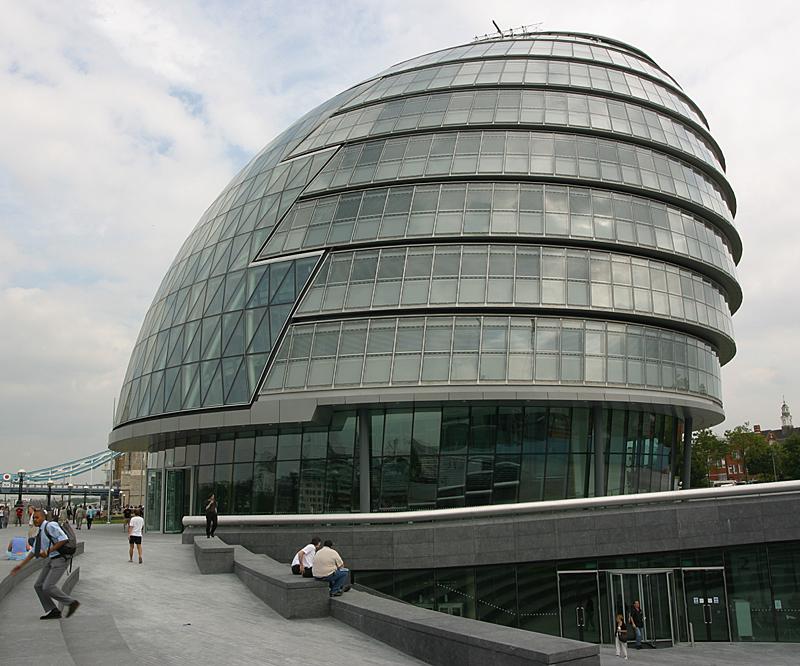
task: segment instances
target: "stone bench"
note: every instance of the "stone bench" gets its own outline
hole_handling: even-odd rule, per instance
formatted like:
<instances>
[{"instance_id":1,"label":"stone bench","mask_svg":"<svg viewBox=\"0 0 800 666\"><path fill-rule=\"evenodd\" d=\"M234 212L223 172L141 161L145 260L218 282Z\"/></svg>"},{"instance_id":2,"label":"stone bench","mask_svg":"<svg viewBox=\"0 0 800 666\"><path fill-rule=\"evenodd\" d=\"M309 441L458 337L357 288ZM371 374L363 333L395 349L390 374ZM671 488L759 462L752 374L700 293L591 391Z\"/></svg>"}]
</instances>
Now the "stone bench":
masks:
<instances>
[{"instance_id":1,"label":"stone bench","mask_svg":"<svg viewBox=\"0 0 800 666\"><path fill-rule=\"evenodd\" d=\"M235 546L234 561L234 571L247 588L274 610L287 619L294 619L324 617L329 615L330 602L329 585L311 578L303 578L292 574L289 565L278 562L264 555L255 554L241 546Z\"/></svg>"},{"instance_id":2,"label":"stone bench","mask_svg":"<svg viewBox=\"0 0 800 666\"><path fill-rule=\"evenodd\" d=\"M600 666L599 646L572 640L445 614L415 606L359 590L354 590L342 596L331 599L330 607L332 616L366 634L426 663L442 666L457 664L502 664L506 666L529 666L533 664L575 666Z\"/></svg>"},{"instance_id":3,"label":"stone bench","mask_svg":"<svg viewBox=\"0 0 800 666\"><path fill-rule=\"evenodd\" d=\"M289 565L280 563L264 555L255 554L242 546L228 545L218 537L208 538L197 536L194 540L195 559L202 574L227 573L235 573L245 586L271 608L287 619L324 617L329 615L330 596L328 584L313 579L292 575Z\"/></svg>"},{"instance_id":4,"label":"stone bench","mask_svg":"<svg viewBox=\"0 0 800 666\"><path fill-rule=\"evenodd\" d=\"M232 573L234 570L234 546L225 543L217 537L207 538L197 536L194 540L194 552L197 565L202 574Z\"/></svg>"}]
</instances>

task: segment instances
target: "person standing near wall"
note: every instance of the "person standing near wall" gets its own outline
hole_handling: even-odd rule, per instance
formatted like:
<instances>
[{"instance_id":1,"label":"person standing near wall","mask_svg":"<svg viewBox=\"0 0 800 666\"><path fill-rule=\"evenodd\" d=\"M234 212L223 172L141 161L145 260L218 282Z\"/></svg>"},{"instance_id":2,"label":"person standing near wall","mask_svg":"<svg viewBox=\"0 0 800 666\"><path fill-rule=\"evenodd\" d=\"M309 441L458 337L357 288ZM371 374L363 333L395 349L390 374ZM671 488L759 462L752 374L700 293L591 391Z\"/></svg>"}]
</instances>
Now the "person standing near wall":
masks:
<instances>
[{"instance_id":1,"label":"person standing near wall","mask_svg":"<svg viewBox=\"0 0 800 666\"><path fill-rule=\"evenodd\" d=\"M206 533L208 539L214 537L218 522L217 504L214 493L209 497L205 506L206 526Z\"/></svg>"}]
</instances>

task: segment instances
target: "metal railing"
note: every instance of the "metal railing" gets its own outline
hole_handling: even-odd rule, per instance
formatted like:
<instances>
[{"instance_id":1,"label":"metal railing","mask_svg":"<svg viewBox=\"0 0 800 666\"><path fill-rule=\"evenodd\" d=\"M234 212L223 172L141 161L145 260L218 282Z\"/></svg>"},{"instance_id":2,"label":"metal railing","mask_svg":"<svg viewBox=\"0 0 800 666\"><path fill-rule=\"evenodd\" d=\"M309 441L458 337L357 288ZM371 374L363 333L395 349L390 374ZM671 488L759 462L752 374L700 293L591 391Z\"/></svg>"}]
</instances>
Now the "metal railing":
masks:
<instances>
[{"instance_id":1,"label":"metal railing","mask_svg":"<svg viewBox=\"0 0 800 666\"><path fill-rule=\"evenodd\" d=\"M638 505L666 505L693 501L723 499L735 499L791 493L800 493L800 481L788 481L714 488L709 488L573 499L429 510L389 512L359 513L268 515L221 515L218 519L219 525L258 526L341 524L380 524L428 522L441 522L493 517L508 517L579 510L591 510ZM184 516L183 526L205 526L205 516Z\"/></svg>"}]
</instances>

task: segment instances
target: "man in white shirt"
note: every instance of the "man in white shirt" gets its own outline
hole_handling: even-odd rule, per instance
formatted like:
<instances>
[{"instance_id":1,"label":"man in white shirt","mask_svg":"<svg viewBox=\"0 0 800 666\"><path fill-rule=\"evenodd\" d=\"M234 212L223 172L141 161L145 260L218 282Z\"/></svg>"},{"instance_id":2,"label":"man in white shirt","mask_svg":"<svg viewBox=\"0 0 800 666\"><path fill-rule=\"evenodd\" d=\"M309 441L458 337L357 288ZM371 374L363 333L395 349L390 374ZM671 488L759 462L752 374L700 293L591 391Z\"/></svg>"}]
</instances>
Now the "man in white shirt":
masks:
<instances>
[{"instance_id":1,"label":"man in white shirt","mask_svg":"<svg viewBox=\"0 0 800 666\"><path fill-rule=\"evenodd\" d=\"M322 546L320 537L312 537L310 543L297 552L292 561L291 566L292 574L310 578L311 577L315 554Z\"/></svg>"},{"instance_id":2,"label":"man in white shirt","mask_svg":"<svg viewBox=\"0 0 800 666\"><path fill-rule=\"evenodd\" d=\"M141 514L141 510L137 508L134 515L130 520L128 525L129 547L129 562L133 563L134 544L138 552L138 560L139 564L143 564L142 549L142 535L144 527L144 520Z\"/></svg>"}]
</instances>

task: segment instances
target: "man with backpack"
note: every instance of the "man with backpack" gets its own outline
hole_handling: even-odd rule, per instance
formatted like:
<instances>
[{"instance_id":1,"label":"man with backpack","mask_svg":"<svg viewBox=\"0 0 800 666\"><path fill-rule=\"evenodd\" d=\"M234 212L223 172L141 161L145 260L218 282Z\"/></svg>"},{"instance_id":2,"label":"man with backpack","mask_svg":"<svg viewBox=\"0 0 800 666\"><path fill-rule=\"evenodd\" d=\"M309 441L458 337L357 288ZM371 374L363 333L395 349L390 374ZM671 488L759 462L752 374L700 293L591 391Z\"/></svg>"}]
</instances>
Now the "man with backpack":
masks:
<instances>
[{"instance_id":1,"label":"man with backpack","mask_svg":"<svg viewBox=\"0 0 800 666\"><path fill-rule=\"evenodd\" d=\"M33 517L34 523L39 529L33 548L24 560L12 569L11 575L16 575L22 567L35 557L40 557L46 559L34 587L46 614L41 616L42 620L62 618L62 613L54 602L59 601L66 610L66 617L70 617L79 606L79 602L62 591L57 585L66 570L68 559L72 557L76 550L75 534L71 526L67 524L68 535L56 521L47 521L43 509L37 509Z\"/></svg>"}]
</instances>

